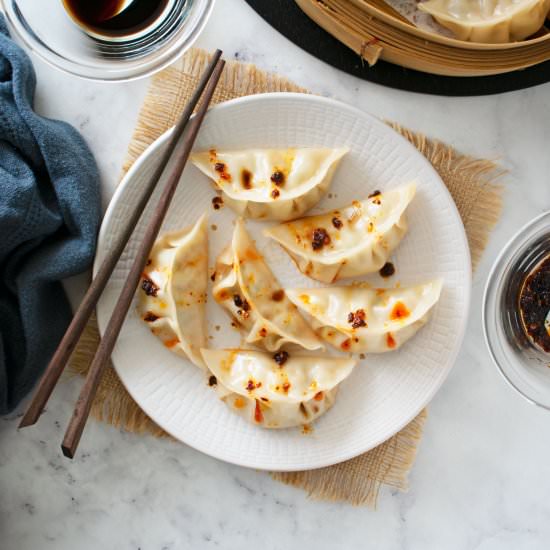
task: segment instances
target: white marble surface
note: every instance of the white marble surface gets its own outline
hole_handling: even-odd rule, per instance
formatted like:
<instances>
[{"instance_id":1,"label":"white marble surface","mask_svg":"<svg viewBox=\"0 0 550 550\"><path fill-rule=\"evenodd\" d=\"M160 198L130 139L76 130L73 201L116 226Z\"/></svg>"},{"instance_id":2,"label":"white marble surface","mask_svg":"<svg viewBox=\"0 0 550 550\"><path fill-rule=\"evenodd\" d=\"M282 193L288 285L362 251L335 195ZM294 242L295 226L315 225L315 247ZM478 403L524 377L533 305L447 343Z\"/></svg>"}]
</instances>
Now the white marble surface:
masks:
<instances>
[{"instance_id":1,"label":"white marble surface","mask_svg":"<svg viewBox=\"0 0 550 550\"><path fill-rule=\"evenodd\" d=\"M332 96L441 139L472 155L497 159L511 172L505 179L505 210L475 277L472 308L466 340L455 369L431 405L429 421L410 480L411 490L404 494L383 490L377 511L340 504L311 502L303 492L272 481L268 475L224 464L176 443L121 433L113 428L90 421L78 456L72 463L60 455L59 442L79 385L76 379L60 386L38 428L16 432L17 413L0 420L0 550L99 549L157 550L187 548L326 548L525 550L548 548L550 537L550 436L550 415L520 399L502 380L490 360L482 338L480 307L483 287L492 261L505 242L523 223L550 207L548 176L550 172L550 84L525 91L483 98L452 99L419 95L387 89L344 75L299 50L265 24L242 0L220 0L198 45L210 49L221 47L229 58L235 56L286 76L315 92ZM45 115L69 121L80 129L92 147L101 167L105 205L113 191L125 150L148 82L108 85L86 82L62 74L35 60L38 74L37 107ZM75 298L82 285L72 283Z\"/></svg>"}]
</instances>

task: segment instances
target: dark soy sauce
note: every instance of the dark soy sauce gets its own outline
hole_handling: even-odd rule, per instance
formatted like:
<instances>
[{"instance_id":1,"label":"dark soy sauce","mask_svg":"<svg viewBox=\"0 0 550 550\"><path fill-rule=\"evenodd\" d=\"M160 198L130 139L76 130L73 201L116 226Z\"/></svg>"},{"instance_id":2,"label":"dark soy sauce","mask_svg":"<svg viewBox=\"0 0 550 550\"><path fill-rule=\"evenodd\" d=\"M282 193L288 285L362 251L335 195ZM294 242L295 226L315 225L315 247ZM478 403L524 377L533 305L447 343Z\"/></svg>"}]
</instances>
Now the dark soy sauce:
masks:
<instances>
[{"instance_id":1,"label":"dark soy sauce","mask_svg":"<svg viewBox=\"0 0 550 550\"><path fill-rule=\"evenodd\" d=\"M125 0L64 0L65 7L71 14L77 20L84 26L101 34L119 36L129 35L141 31L153 23L162 13L169 0L133 0L124 10L120 11L124 4Z\"/></svg>"}]
</instances>

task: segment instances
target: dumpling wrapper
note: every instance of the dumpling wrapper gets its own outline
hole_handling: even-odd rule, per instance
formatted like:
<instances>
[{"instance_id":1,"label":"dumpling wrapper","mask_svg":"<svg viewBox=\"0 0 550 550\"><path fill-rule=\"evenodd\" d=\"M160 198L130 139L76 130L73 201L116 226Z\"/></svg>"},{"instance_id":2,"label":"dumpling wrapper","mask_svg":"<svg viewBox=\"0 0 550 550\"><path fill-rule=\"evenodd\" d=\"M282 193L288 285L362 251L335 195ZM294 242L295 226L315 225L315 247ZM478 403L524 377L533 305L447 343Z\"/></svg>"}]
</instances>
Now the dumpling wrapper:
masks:
<instances>
[{"instance_id":1,"label":"dumpling wrapper","mask_svg":"<svg viewBox=\"0 0 550 550\"><path fill-rule=\"evenodd\" d=\"M202 354L206 364L221 386L222 399L232 410L249 421L267 428L286 428L302 425L313 421L329 409L334 402L338 384L348 377L357 362L350 358L316 357L290 354L286 361L280 366L274 359L272 354L262 352L236 349L220 350L203 349Z\"/></svg>"},{"instance_id":2,"label":"dumpling wrapper","mask_svg":"<svg viewBox=\"0 0 550 550\"><path fill-rule=\"evenodd\" d=\"M378 289L355 286L307 289L287 289L287 297L311 318L312 326L319 336L341 351L360 353L381 353L397 349L416 334L419 329L428 321L430 311L439 299L443 283L441 278L428 283L407 288Z\"/></svg>"},{"instance_id":3,"label":"dumpling wrapper","mask_svg":"<svg viewBox=\"0 0 550 550\"><path fill-rule=\"evenodd\" d=\"M550 0L429 0L418 4L419 9L429 14L443 26L452 31L459 40L484 43L506 43L520 41L537 32L542 27L550 9Z\"/></svg>"},{"instance_id":4,"label":"dumpling wrapper","mask_svg":"<svg viewBox=\"0 0 550 550\"><path fill-rule=\"evenodd\" d=\"M138 290L138 313L149 326L153 334L159 338L168 349L183 357L187 358L197 366L205 368L199 349L205 346L207 341L206 308L208 277L208 243L207 218L204 214L193 227L163 235L156 242L150 254L150 261L144 270L141 286Z\"/></svg>"},{"instance_id":5,"label":"dumpling wrapper","mask_svg":"<svg viewBox=\"0 0 550 550\"><path fill-rule=\"evenodd\" d=\"M215 270L215 283L213 289L214 299L229 312L246 336L245 342L260 346L270 351L274 351L286 344L295 344L308 350L323 349L323 345L302 317L296 307L286 296L284 291L258 251L246 230L243 220L239 219L236 223L231 243L217 259Z\"/></svg>"},{"instance_id":6,"label":"dumpling wrapper","mask_svg":"<svg viewBox=\"0 0 550 550\"><path fill-rule=\"evenodd\" d=\"M190 159L201 171L213 180L222 193L224 202L238 214L244 217L277 220L287 220L301 216L318 202L328 190L334 173L341 158L347 153L348 149L307 148L303 149L264 149L237 151L220 151L212 150L193 154Z\"/></svg>"},{"instance_id":7,"label":"dumpling wrapper","mask_svg":"<svg viewBox=\"0 0 550 550\"><path fill-rule=\"evenodd\" d=\"M413 183L370 197L363 201L354 201L350 206L323 214L306 217L266 229L265 234L278 242L289 254L296 263L300 271L311 278L328 283L344 278L359 276L377 271L385 264L393 250L397 247L407 230L405 211L415 194L416 185ZM330 241L314 248L314 234L320 230L326 232Z\"/></svg>"}]
</instances>

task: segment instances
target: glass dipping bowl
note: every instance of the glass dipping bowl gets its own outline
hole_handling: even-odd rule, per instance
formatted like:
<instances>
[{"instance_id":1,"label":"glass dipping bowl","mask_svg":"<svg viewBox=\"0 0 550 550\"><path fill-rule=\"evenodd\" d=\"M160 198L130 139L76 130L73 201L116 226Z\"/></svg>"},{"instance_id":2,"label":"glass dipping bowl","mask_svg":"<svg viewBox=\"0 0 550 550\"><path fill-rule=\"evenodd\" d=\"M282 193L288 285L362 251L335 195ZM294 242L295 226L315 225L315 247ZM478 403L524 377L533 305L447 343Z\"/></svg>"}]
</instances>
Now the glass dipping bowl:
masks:
<instances>
[{"instance_id":1,"label":"glass dipping bowl","mask_svg":"<svg viewBox=\"0 0 550 550\"><path fill-rule=\"evenodd\" d=\"M162 23L152 27L149 32L127 37L123 40L94 37L84 31L68 14L61 0L0 0L11 33L46 62L53 66L71 74L88 79L104 81L127 81L151 75L172 63L193 44L209 18L215 0L169 0L170 8L162 19Z\"/></svg>"},{"instance_id":2,"label":"glass dipping bowl","mask_svg":"<svg viewBox=\"0 0 550 550\"><path fill-rule=\"evenodd\" d=\"M523 327L519 306L519 296L525 279L542 260L550 254L550 212L546 212L528 223L510 240L497 259L491 271L485 290L483 304L483 323L486 341L493 360L508 383L531 403L550 409L550 354L542 352L527 336Z\"/></svg>"}]
</instances>

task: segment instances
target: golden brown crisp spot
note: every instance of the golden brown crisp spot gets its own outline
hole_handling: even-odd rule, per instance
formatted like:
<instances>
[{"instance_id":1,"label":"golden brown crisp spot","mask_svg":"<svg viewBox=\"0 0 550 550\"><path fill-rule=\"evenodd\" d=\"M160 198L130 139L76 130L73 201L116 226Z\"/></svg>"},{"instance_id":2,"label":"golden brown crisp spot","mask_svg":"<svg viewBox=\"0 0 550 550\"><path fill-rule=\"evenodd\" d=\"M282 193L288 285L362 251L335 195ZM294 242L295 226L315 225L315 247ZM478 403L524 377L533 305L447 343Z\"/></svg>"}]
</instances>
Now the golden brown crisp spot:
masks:
<instances>
[{"instance_id":1,"label":"golden brown crisp spot","mask_svg":"<svg viewBox=\"0 0 550 550\"><path fill-rule=\"evenodd\" d=\"M389 349L393 349L396 347L396 343L391 332L388 332L386 335L386 342Z\"/></svg>"},{"instance_id":2,"label":"golden brown crisp spot","mask_svg":"<svg viewBox=\"0 0 550 550\"><path fill-rule=\"evenodd\" d=\"M314 400L319 401L323 400L324 396L324 392L323 391L319 391L321 392L316 393L314 397Z\"/></svg>"},{"instance_id":3,"label":"golden brown crisp spot","mask_svg":"<svg viewBox=\"0 0 550 550\"><path fill-rule=\"evenodd\" d=\"M213 271L213 272L210 277L211 281L214 282L216 278L216 271Z\"/></svg>"},{"instance_id":4,"label":"golden brown crisp spot","mask_svg":"<svg viewBox=\"0 0 550 550\"><path fill-rule=\"evenodd\" d=\"M242 169L241 172L240 177L241 185L242 185L244 189L251 189L252 187L253 173L246 169Z\"/></svg>"},{"instance_id":5,"label":"golden brown crisp spot","mask_svg":"<svg viewBox=\"0 0 550 550\"><path fill-rule=\"evenodd\" d=\"M289 389L290 391L291 386L290 382L287 381L283 383L282 388L284 392L284 393L288 393Z\"/></svg>"},{"instance_id":6,"label":"golden brown crisp spot","mask_svg":"<svg viewBox=\"0 0 550 550\"><path fill-rule=\"evenodd\" d=\"M379 195L381 195L381 191L377 190L374 190L370 195L369 193L368 198L373 198Z\"/></svg>"},{"instance_id":7,"label":"golden brown crisp spot","mask_svg":"<svg viewBox=\"0 0 550 550\"><path fill-rule=\"evenodd\" d=\"M247 248L244 254L244 258L247 260L253 261L260 260L262 259L261 255L258 253L256 249L252 248Z\"/></svg>"},{"instance_id":8,"label":"golden brown crisp spot","mask_svg":"<svg viewBox=\"0 0 550 550\"><path fill-rule=\"evenodd\" d=\"M280 195L280 193L278 189L273 189L271 192L271 196L273 199L277 199Z\"/></svg>"},{"instance_id":9,"label":"golden brown crisp spot","mask_svg":"<svg viewBox=\"0 0 550 550\"><path fill-rule=\"evenodd\" d=\"M165 347L170 348L171 348L177 345L180 341L177 337L172 339L171 339L163 342Z\"/></svg>"},{"instance_id":10,"label":"golden brown crisp spot","mask_svg":"<svg viewBox=\"0 0 550 550\"><path fill-rule=\"evenodd\" d=\"M340 346L343 351L349 351L351 347L351 339L348 338L342 342Z\"/></svg>"},{"instance_id":11,"label":"golden brown crisp spot","mask_svg":"<svg viewBox=\"0 0 550 550\"><path fill-rule=\"evenodd\" d=\"M362 352L359 356L361 360L364 360L366 357L367 356L363 353Z\"/></svg>"},{"instance_id":12,"label":"golden brown crisp spot","mask_svg":"<svg viewBox=\"0 0 550 550\"><path fill-rule=\"evenodd\" d=\"M255 409L254 414L254 420L258 423L262 423L264 419L263 414L261 408L260 401L256 399Z\"/></svg>"},{"instance_id":13,"label":"golden brown crisp spot","mask_svg":"<svg viewBox=\"0 0 550 550\"><path fill-rule=\"evenodd\" d=\"M273 292L271 297L273 301L278 302L282 301L284 298L285 294L283 289L280 289Z\"/></svg>"},{"instance_id":14,"label":"golden brown crisp spot","mask_svg":"<svg viewBox=\"0 0 550 550\"><path fill-rule=\"evenodd\" d=\"M215 297L217 301L224 301L228 300L231 296L228 290L226 289L222 289L217 293L216 297Z\"/></svg>"},{"instance_id":15,"label":"golden brown crisp spot","mask_svg":"<svg viewBox=\"0 0 550 550\"><path fill-rule=\"evenodd\" d=\"M313 426L312 428L311 424L304 424L302 427L302 434L307 435L313 432Z\"/></svg>"},{"instance_id":16,"label":"golden brown crisp spot","mask_svg":"<svg viewBox=\"0 0 550 550\"><path fill-rule=\"evenodd\" d=\"M211 375L208 380L208 385L212 387L213 386L217 385L217 380L216 376L212 375Z\"/></svg>"},{"instance_id":17,"label":"golden brown crisp spot","mask_svg":"<svg viewBox=\"0 0 550 550\"><path fill-rule=\"evenodd\" d=\"M143 320L146 322L155 322L159 317L153 313L152 312L148 312L144 315Z\"/></svg>"},{"instance_id":18,"label":"golden brown crisp spot","mask_svg":"<svg viewBox=\"0 0 550 550\"><path fill-rule=\"evenodd\" d=\"M217 155L217 150L213 148L209 150L209 158L211 163L213 163L216 161Z\"/></svg>"},{"instance_id":19,"label":"golden brown crisp spot","mask_svg":"<svg viewBox=\"0 0 550 550\"><path fill-rule=\"evenodd\" d=\"M390 315L390 318L392 321L404 319L410 315L410 311L407 308L403 302L399 301L394 305Z\"/></svg>"},{"instance_id":20,"label":"golden brown crisp spot","mask_svg":"<svg viewBox=\"0 0 550 550\"><path fill-rule=\"evenodd\" d=\"M300 411L305 418L308 418L309 416L309 414L303 402L301 402L299 408Z\"/></svg>"},{"instance_id":21,"label":"golden brown crisp spot","mask_svg":"<svg viewBox=\"0 0 550 550\"><path fill-rule=\"evenodd\" d=\"M235 408L240 409L244 407L245 407L246 404L244 399L240 396L235 398L234 403L233 403Z\"/></svg>"}]
</instances>

